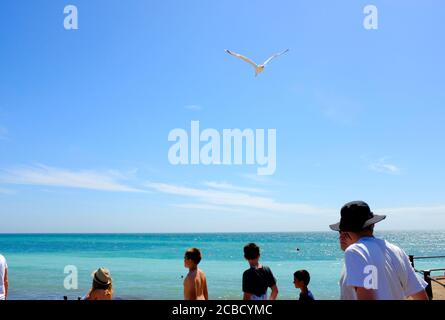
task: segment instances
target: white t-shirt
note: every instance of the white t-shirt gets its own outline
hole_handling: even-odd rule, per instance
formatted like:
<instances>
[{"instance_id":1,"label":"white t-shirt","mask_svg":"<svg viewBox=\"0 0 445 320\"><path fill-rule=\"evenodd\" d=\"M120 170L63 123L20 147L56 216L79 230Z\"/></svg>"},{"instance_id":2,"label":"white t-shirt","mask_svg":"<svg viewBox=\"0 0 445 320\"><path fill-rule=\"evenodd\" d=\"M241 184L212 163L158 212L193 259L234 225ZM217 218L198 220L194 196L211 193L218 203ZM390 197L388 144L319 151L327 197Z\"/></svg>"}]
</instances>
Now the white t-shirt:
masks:
<instances>
[{"instance_id":1,"label":"white t-shirt","mask_svg":"<svg viewBox=\"0 0 445 320\"><path fill-rule=\"evenodd\" d=\"M404 251L398 247L386 241L372 237L364 237L348 247L345 252L345 266L343 270L340 282L342 300L357 300L356 292L354 287L360 287L370 289L374 289L378 300L402 300L420 291L426 287L427 283L422 279L418 277L412 267L408 257Z\"/></svg>"},{"instance_id":2,"label":"white t-shirt","mask_svg":"<svg viewBox=\"0 0 445 320\"><path fill-rule=\"evenodd\" d=\"M7 267L6 259L0 253L0 300L5 300L5 295L4 280Z\"/></svg>"}]
</instances>

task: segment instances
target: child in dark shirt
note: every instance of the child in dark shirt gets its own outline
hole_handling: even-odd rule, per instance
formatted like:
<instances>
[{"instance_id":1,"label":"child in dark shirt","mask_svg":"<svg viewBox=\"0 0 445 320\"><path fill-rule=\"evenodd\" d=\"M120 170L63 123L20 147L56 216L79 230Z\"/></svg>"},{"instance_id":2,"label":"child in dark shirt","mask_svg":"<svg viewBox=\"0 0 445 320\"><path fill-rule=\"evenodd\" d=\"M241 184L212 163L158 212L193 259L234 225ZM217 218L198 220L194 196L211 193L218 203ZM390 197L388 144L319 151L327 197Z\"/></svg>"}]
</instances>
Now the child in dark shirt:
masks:
<instances>
[{"instance_id":1,"label":"child in dark shirt","mask_svg":"<svg viewBox=\"0 0 445 320\"><path fill-rule=\"evenodd\" d=\"M244 258L248 261L250 268L244 272L243 276L242 287L244 295L243 300L267 300L267 292L268 288L271 288L270 300L275 300L278 294L278 289L276 284L276 280L270 268L259 263L260 255L260 249L255 243L249 243L244 248Z\"/></svg>"},{"instance_id":2,"label":"child in dark shirt","mask_svg":"<svg viewBox=\"0 0 445 320\"><path fill-rule=\"evenodd\" d=\"M310 275L308 271L304 270L299 270L294 273L294 282L295 288L300 289L300 293L299 300L314 300L314 297L312 293L308 288L308 285L310 281Z\"/></svg>"}]
</instances>

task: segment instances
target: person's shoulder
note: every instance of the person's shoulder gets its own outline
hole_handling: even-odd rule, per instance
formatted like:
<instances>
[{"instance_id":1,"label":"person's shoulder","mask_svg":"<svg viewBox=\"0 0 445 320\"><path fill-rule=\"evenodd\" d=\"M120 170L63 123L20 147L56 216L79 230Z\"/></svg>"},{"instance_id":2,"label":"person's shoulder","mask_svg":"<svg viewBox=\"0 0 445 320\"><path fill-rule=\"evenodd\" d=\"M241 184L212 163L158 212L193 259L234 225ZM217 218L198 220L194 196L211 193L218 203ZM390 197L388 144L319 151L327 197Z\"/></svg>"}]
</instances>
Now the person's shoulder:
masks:
<instances>
[{"instance_id":1,"label":"person's shoulder","mask_svg":"<svg viewBox=\"0 0 445 320\"><path fill-rule=\"evenodd\" d=\"M186 276L184 280L185 281L187 282L194 281L195 277L196 279L196 275L195 273L191 273L189 272Z\"/></svg>"},{"instance_id":2,"label":"person's shoulder","mask_svg":"<svg viewBox=\"0 0 445 320\"><path fill-rule=\"evenodd\" d=\"M263 274L266 278L267 277L273 281L271 282L276 282L276 280L272 271L269 266L263 266Z\"/></svg>"},{"instance_id":3,"label":"person's shoulder","mask_svg":"<svg viewBox=\"0 0 445 320\"><path fill-rule=\"evenodd\" d=\"M370 255L370 251L365 244L364 244L360 242L358 242L351 244L345 251L345 260L348 261L366 261L368 260Z\"/></svg>"},{"instance_id":4,"label":"person's shoulder","mask_svg":"<svg viewBox=\"0 0 445 320\"><path fill-rule=\"evenodd\" d=\"M308 292L308 296L311 300L315 300L315 298L313 294L309 289Z\"/></svg>"},{"instance_id":5,"label":"person's shoulder","mask_svg":"<svg viewBox=\"0 0 445 320\"><path fill-rule=\"evenodd\" d=\"M266 265L262 265L263 270L267 272L272 272L270 267Z\"/></svg>"},{"instance_id":6,"label":"person's shoulder","mask_svg":"<svg viewBox=\"0 0 445 320\"><path fill-rule=\"evenodd\" d=\"M397 257L402 258L405 256L406 256L406 254L404 250L398 246L386 240L381 240L384 241L385 246L387 250L388 250L397 256Z\"/></svg>"},{"instance_id":7,"label":"person's shoulder","mask_svg":"<svg viewBox=\"0 0 445 320\"><path fill-rule=\"evenodd\" d=\"M104 294L106 292L102 289L94 289L96 290L91 291L87 297L87 300L96 300L100 299Z\"/></svg>"},{"instance_id":8,"label":"person's shoulder","mask_svg":"<svg viewBox=\"0 0 445 320\"><path fill-rule=\"evenodd\" d=\"M366 237L360 239L356 242L350 245L345 251L345 253L350 252L355 252L363 254L366 254L377 242L377 245L379 241L384 241L373 237Z\"/></svg>"},{"instance_id":9,"label":"person's shoulder","mask_svg":"<svg viewBox=\"0 0 445 320\"><path fill-rule=\"evenodd\" d=\"M250 269L246 269L243 273L243 276L247 276L251 274L252 272L252 268L248 268Z\"/></svg>"},{"instance_id":10,"label":"person's shoulder","mask_svg":"<svg viewBox=\"0 0 445 320\"><path fill-rule=\"evenodd\" d=\"M352 254L357 253L363 251L363 244L359 242L355 242L347 247L345 251L345 254Z\"/></svg>"},{"instance_id":11,"label":"person's shoulder","mask_svg":"<svg viewBox=\"0 0 445 320\"><path fill-rule=\"evenodd\" d=\"M198 273L200 277L206 278L206 275L204 271L200 269L198 269Z\"/></svg>"},{"instance_id":12,"label":"person's shoulder","mask_svg":"<svg viewBox=\"0 0 445 320\"><path fill-rule=\"evenodd\" d=\"M112 299L112 295L107 292L106 290L102 289L97 289L93 291L92 299L95 300L110 300Z\"/></svg>"},{"instance_id":13,"label":"person's shoulder","mask_svg":"<svg viewBox=\"0 0 445 320\"><path fill-rule=\"evenodd\" d=\"M386 240L380 239L379 240L384 243L385 246L389 249L393 251L399 252L403 252L403 250L398 246Z\"/></svg>"}]
</instances>

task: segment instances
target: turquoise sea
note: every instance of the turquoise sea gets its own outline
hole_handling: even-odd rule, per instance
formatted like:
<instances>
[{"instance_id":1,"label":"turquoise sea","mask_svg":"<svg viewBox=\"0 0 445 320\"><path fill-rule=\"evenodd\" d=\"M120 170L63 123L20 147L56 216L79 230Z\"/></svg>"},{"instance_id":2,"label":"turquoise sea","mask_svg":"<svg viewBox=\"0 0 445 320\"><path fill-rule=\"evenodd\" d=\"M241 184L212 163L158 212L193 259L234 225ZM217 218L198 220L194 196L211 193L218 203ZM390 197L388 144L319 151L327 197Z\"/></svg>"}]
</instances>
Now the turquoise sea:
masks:
<instances>
[{"instance_id":1,"label":"turquoise sea","mask_svg":"<svg viewBox=\"0 0 445 320\"><path fill-rule=\"evenodd\" d=\"M308 233L235 233L213 234L0 234L0 253L4 255L8 261L10 281L10 299L62 299L64 295L72 299L85 294L91 285L91 272L101 266L110 268L114 282L115 298L120 299L182 299L182 277L188 272L183 266L183 257L185 249L195 246L202 249L203 259L200 265L207 275L210 299L240 299L242 295L241 290L241 276L247 265L243 258L243 246L249 242L256 242L262 248L262 263L270 266L278 281L279 299L297 299L298 293L293 287L293 272L298 269L307 269L311 275L310 288L317 299L339 299L338 281L342 266L342 256L335 231ZM379 232L376 236L384 238L404 249L409 254L420 256L445 255L445 231L399 232ZM75 265L78 271L78 290L68 290L64 289L64 268L68 265ZM415 266L421 269L445 267L445 259L434 260L418 260Z\"/></svg>"}]
</instances>

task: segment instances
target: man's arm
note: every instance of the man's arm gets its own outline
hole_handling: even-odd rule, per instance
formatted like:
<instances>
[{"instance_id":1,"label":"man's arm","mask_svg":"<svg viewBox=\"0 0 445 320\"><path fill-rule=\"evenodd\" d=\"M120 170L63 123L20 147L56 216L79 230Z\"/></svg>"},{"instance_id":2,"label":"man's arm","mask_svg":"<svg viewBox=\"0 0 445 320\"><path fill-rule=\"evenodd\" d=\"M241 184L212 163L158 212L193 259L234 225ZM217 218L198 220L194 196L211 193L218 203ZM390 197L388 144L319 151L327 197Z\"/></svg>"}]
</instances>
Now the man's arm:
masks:
<instances>
[{"instance_id":1,"label":"man's arm","mask_svg":"<svg viewBox=\"0 0 445 320\"><path fill-rule=\"evenodd\" d=\"M376 300L375 290L371 289L367 289L362 287L356 287L355 290L356 288L357 299L360 300Z\"/></svg>"},{"instance_id":2,"label":"man's arm","mask_svg":"<svg viewBox=\"0 0 445 320\"><path fill-rule=\"evenodd\" d=\"M425 290L422 290L410 296L413 300L429 300L429 298Z\"/></svg>"},{"instance_id":3,"label":"man's arm","mask_svg":"<svg viewBox=\"0 0 445 320\"><path fill-rule=\"evenodd\" d=\"M276 300L276 299L278 295L278 288L276 284L271 287L272 292L271 290L270 300Z\"/></svg>"},{"instance_id":4,"label":"man's arm","mask_svg":"<svg viewBox=\"0 0 445 320\"><path fill-rule=\"evenodd\" d=\"M8 295L9 282L8 279L8 270L6 267L5 271L4 282L5 293L5 297L9 296Z\"/></svg>"},{"instance_id":5,"label":"man's arm","mask_svg":"<svg viewBox=\"0 0 445 320\"><path fill-rule=\"evenodd\" d=\"M402 256L405 267L407 271L405 275L402 279L402 285L404 289L406 296L414 300L429 300L428 296L424 288L427 286L426 281L418 277L417 276L415 271L410 262L408 255L402 250Z\"/></svg>"},{"instance_id":6,"label":"man's arm","mask_svg":"<svg viewBox=\"0 0 445 320\"><path fill-rule=\"evenodd\" d=\"M244 292L243 296L243 300L251 300L251 298L252 294L245 292Z\"/></svg>"},{"instance_id":7,"label":"man's arm","mask_svg":"<svg viewBox=\"0 0 445 320\"><path fill-rule=\"evenodd\" d=\"M376 290L369 288L371 287L366 288L367 278L372 275L365 271L370 265L368 256L361 253L358 249L351 245L346 249L345 254L345 262L346 276L344 280L344 285L349 287L355 289L357 300L376 300L377 298ZM372 276L372 281L375 281ZM378 272L376 270L372 272Z\"/></svg>"}]
</instances>

